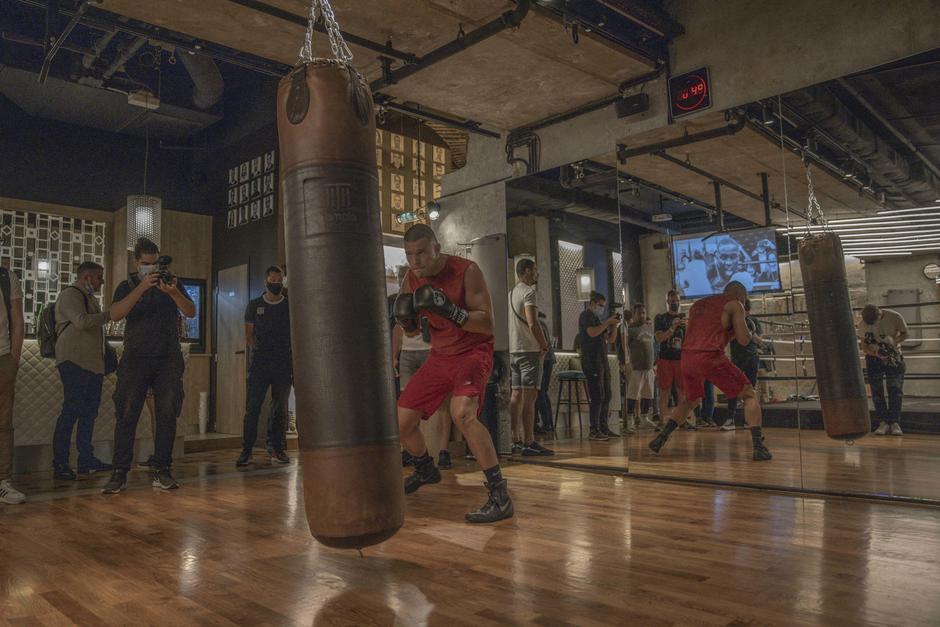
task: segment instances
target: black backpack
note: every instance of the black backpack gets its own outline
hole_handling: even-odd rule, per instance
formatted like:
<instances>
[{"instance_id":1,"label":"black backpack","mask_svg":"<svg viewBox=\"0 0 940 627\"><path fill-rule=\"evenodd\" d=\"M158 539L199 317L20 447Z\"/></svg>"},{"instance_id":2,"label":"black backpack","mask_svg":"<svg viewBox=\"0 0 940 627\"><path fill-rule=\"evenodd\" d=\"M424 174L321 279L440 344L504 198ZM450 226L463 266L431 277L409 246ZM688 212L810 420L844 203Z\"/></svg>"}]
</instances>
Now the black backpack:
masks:
<instances>
[{"instance_id":1,"label":"black backpack","mask_svg":"<svg viewBox=\"0 0 940 627\"><path fill-rule=\"evenodd\" d=\"M38 321L36 333L39 346L40 355L44 358L56 358L56 343L58 338L58 334L56 330L56 319L55 314L56 302L45 303L38 315ZM66 287L77 289L82 293L85 304L86 312L88 307L87 294L73 285Z\"/></svg>"}]
</instances>

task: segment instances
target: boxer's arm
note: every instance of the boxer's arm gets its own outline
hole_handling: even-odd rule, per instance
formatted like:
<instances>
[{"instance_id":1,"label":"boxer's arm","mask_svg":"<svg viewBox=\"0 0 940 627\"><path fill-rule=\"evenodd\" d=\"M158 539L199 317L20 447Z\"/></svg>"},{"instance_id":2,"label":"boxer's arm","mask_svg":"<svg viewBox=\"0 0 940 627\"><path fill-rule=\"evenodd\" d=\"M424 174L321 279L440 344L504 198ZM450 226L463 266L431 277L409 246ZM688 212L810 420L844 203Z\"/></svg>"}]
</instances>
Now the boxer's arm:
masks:
<instances>
[{"instance_id":1,"label":"boxer's arm","mask_svg":"<svg viewBox=\"0 0 940 627\"><path fill-rule=\"evenodd\" d=\"M467 331L487 335L493 335L492 313L492 301L482 272L474 262L467 269L464 276L465 300L469 316L462 328Z\"/></svg>"},{"instance_id":2,"label":"boxer's arm","mask_svg":"<svg viewBox=\"0 0 940 627\"><path fill-rule=\"evenodd\" d=\"M730 313L733 332L738 343L742 346L747 346L750 342L752 337L746 323L746 314L743 305L737 301L730 301L726 307L731 307Z\"/></svg>"}]
</instances>

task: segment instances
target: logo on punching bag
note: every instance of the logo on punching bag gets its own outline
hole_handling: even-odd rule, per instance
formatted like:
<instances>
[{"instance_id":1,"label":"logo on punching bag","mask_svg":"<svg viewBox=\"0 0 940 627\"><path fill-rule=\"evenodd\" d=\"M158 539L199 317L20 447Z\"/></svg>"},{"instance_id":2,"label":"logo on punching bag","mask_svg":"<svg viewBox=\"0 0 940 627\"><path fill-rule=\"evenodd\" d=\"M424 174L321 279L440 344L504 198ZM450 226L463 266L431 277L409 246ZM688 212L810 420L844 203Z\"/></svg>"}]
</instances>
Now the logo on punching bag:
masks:
<instances>
[{"instance_id":1,"label":"logo on punching bag","mask_svg":"<svg viewBox=\"0 0 940 627\"><path fill-rule=\"evenodd\" d=\"M374 185L368 179L368 174L348 169L335 169L329 166L320 166L329 171L330 176L320 176L304 179L303 184L305 231L307 236L335 232L344 232L371 233L374 221L380 219L380 212L377 208L377 194L368 194L366 190L374 190ZM371 195L376 196L370 203Z\"/></svg>"}]
</instances>

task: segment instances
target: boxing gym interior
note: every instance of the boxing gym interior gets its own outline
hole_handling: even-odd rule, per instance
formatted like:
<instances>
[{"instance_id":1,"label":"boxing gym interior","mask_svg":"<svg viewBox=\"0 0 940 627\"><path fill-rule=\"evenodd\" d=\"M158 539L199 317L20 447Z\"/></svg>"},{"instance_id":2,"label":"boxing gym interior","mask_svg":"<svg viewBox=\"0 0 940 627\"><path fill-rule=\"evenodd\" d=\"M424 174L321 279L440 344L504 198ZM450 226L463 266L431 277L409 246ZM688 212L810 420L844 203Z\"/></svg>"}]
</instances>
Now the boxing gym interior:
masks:
<instances>
[{"instance_id":1,"label":"boxing gym interior","mask_svg":"<svg viewBox=\"0 0 940 627\"><path fill-rule=\"evenodd\" d=\"M940 10L936 1L446 0L0 0L0 317L0 625L937 625L940 618Z\"/></svg>"}]
</instances>

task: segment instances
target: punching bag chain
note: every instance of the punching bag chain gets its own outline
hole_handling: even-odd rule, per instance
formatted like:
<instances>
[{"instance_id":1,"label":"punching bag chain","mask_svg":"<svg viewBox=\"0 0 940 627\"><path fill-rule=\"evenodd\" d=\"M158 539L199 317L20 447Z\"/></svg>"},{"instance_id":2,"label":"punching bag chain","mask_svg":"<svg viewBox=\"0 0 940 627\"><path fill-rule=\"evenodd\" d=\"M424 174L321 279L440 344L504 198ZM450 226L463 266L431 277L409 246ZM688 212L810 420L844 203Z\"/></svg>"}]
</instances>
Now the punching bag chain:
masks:
<instances>
[{"instance_id":1,"label":"punching bag chain","mask_svg":"<svg viewBox=\"0 0 940 627\"><path fill-rule=\"evenodd\" d=\"M806 161L805 165L808 196L807 219L807 225L825 225L825 217L821 206L816 197L812 177L810 164Z\"/></svg>"},{"instance_id":2,"label":"punching bag chain","mask_svg":"<svg viewBox=\"0 0 940 627\"><path fill-rule=\"evenodd\" d=\"M344 39L329 0L311 0L304 42L300 52L300 61L306 63L314 62L313 51L313 34L317 20L317 12L323 21L326 32L329 38L333 57L339 64L347 65L351 63L353 55Z\"/></svg>"}]
</instances>

